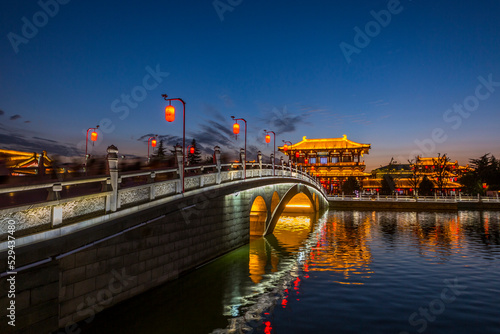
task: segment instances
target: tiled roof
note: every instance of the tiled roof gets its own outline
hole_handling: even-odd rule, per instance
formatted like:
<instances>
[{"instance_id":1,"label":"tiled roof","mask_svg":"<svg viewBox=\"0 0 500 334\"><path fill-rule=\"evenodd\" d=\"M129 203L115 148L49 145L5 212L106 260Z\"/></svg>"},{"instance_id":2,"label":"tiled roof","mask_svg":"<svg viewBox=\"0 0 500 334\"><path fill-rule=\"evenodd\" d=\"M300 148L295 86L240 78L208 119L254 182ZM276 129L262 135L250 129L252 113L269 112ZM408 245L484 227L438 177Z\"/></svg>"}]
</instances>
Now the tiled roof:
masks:
<instances>
[{"instance_id":1,"label":"tiled roof","mask_svg":"<svg viewBox=\"0 0 500 334\"><path fill-rule=\"evenodd\" d=\"M299 142L290 146L289 145L289 149L296 150L325 150L346 149L344 148L353 149L362 149L363 153L367 154L369 149L371 148L370 144L364 144L355 142L350 140L345 135L341 138L334 138L312 139L307 139L305 135L302 141ZM277 148L281 151L283 151L283 145Z\"/></svg>"}]
</instances>

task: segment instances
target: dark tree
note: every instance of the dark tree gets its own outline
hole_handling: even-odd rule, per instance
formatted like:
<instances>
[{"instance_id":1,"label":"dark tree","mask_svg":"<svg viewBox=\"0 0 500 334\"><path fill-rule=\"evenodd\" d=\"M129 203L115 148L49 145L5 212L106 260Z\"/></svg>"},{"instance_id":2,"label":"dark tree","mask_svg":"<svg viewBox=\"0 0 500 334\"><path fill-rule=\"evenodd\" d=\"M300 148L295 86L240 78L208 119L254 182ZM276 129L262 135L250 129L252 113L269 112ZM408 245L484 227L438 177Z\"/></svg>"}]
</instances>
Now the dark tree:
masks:
<instances>
[{"instance_id":1,"label":"dark tree","mask_svg":"<svg viewBox=\"0 0 500 334\"><path fill-rule=\"evenodd\" d=\"M433 167L436 177L436 183L437 187L441 194L442 194L445 186L448 182L449 178L451 174L449 170L448 162L450 161L450 158L445 154L442 155L439 153L437 158L433 158Z\"/></svg>"},{"instance_id":2,"label":"dark tree","mask_svg":"<svg viewBox=\"0 0 500 334\"><path fill-rule=\"evenodd\" d=\"M490 157L490 152L477 159L470 159L471 166L474 170L468 177L462 180L468 184L463 183L467 188L467 185L473 185L471 190L475 190L474 185L479 184L481 189L476 193L484 194L484 190L481 184L485 183L489 190L496 190L500 189L500 168L499 161L493 156Z\"/></svg>"},{"instance_id":3,"label":"dark tree","mask_svg":"<svg viewBox=\"0 0 500 334\"><path fill-rule=\"evenodd\" d=\"M360 186L356 178L352 176L349 176L345 182L343 183L342 188L343 193L347 195L353 195L357 189L359 192Z\"/></svg>"},{"instance_id":4,"label":"dark tree","mask_svg":"<svg viewBox=\"0 0 500 334\"><path fill-rule=\"evenodd\" d=\"M475 196L483 193L482 185L481 182L474 172L468 172L459 179L459 182L464 186L463 191L466 194Z\"/></svg>"},{"instance_id":5,"label":"dark tree","mask_svg":"<svg viewBox=\"0 0 500 334\"><path fill-rule=\"evenodd\" d=\"M201 152L198 147L194 138L191 143L191 146L192 147L194 148L194 153L191 153L191 147L189 151L188 154L188 161L189 165L196 165L200 164L202 160L201 156Z\"/></svg>"},{"instance_id":6,"label":"dark tree","mask_svg":"<svg viewBox=\"0 0 500 334\"><path fill-rule=\"evenodd\" d=\"M408 160L412 172L411 176L408 177L408 183L413 190L415 195L420 183L420 172L418 167L418 163L420 160L419 156L416 156L414 159Z\"/></svg>"},{"instance_id":7,"label":"dark tree","mask_svg":"<svg viewBox=\"0 0 500 334\"><path fill-rule=\"evenodd\" d=\"M157 160L162 160L166 158L165 150L163 142L163 140L160 140L159 147L158 145L157 153L153 155L153 157L159 159Z\"/></svg>"},{"instance_id":8,"label":"dark tree","mask_svg":"<svg viewBox=\"0 0 500 334\"><path fill-rule=\"evenodd\" d=\"M426 176L424 176L419 186L419 194L423 196L431 196L432 194L432 190L434 187L434 185L430 179Z\"/></svg>"},{"instance_id":9,"label":"dark tree","mask_svg":"<svg viewBox=\"0 0 500 334\"><path fill-rule=\"evenodd\" d=\"M393 192L395 187L394 185L394 181L391 175L387 174L386 174L382 176L380 195L391 195Z\"/></svg>"}]
</instances>

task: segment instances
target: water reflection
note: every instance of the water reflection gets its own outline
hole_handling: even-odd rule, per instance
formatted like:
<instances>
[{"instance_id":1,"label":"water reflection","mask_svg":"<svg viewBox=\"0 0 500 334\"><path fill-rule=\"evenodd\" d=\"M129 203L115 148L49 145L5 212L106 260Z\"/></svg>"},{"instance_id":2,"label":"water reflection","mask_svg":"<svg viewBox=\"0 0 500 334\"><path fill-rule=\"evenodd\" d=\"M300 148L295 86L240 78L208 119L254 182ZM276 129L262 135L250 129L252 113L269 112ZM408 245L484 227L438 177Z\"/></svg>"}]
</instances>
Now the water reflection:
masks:
<instances>
[{"instance_id":1,"label":"water reflection","mask_svg":"<svg viewBox=\"0 0 500 334\"><path fill-rule=\"evenodd\" d=\"M462 211L457 213L353 211L332 211L320 218L313 215L287 215L282 217L273 235L252 239L249 245L240 248L176 280L98 315L88 328L82 325L83 333L136 332L159 333L208 333L271 332L290 333L331 332L333 327L337 332L358 332L391 333L396 327L408 331L416 329L408 326L408 317L420 307L434 300L443 288L443 280L457 277L471 292L464 293L454 306L461 310L457 314L450 308L433 325L446 318L456 321L481 314L482 320L492 322L490 316L498 304L498 265L500 261L500 212L482 212ZM461 302L472 296L478 300L474 303ZM358 328L360 323L365 323L366 328Z\"/></svg>"}]
</instances>

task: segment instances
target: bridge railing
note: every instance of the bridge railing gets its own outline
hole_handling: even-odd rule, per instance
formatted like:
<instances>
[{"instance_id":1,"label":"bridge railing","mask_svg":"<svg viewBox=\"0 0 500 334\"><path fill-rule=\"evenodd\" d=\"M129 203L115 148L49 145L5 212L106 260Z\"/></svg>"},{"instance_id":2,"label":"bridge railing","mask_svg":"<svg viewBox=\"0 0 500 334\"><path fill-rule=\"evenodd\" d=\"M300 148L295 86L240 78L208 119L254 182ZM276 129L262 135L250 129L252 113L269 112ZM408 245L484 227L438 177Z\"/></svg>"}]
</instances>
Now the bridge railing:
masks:
<instances>
[{"instance_id":1,"label":"bridge railing","mask_svg":"<svg viewBox=\"0 0 500 334\"><path fill-rule=\"evenodd\" d=\"M182 182L181 171L184 171L184 189L185 193L211 186L237 181L241 182L259 178L287 178L303 180L313 184L326 196L326 192L316 178L294 167L283 164L263 164L259 155L258 162L247 162L244 170L243 164L238 162L225 164L220 163L220 152L216 151L217 163L206 165L182 167L182 163L178 163L178 168L119 173L118 166L117 150L110 153L108 148L109 175L98 177L64 181L53 181L41 184L0 188L0 194L15 200L5 203L0 210L0 242L7 238L7 225L11 219L16 222L16 235L24 235L53 229L77 222L102 219L105 215L146 203L173 196L182 196ZM24 204L16 203L16 199L28 199ZM41 199L40 191L45 191L46 197ZM29 196L35 191L37 196Z\"/></svg>"}]
</instances>

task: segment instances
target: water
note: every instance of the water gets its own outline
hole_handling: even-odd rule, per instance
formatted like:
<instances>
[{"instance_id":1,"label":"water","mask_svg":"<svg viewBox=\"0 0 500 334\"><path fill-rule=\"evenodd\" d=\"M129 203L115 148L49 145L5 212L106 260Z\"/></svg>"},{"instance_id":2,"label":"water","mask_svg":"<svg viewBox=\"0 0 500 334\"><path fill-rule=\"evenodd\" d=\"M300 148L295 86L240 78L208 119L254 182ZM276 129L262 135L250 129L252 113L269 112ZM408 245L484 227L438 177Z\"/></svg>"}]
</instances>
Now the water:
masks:
<instances>
[{"instance_id":1,"label":"water","mask_svg":"<svg viewBox=\"0 0 500 334\"><path fill-rule=\"evenodd\" d=\"M82 326L84 332L101 333L117 332L126 333L388 333L500 333L500 213L463 211L458 213L330 211L320 219L312 216L283 216L273 236L258 239L177 280L101 313L88 325Z\"/></svg>"}]
</instances>

